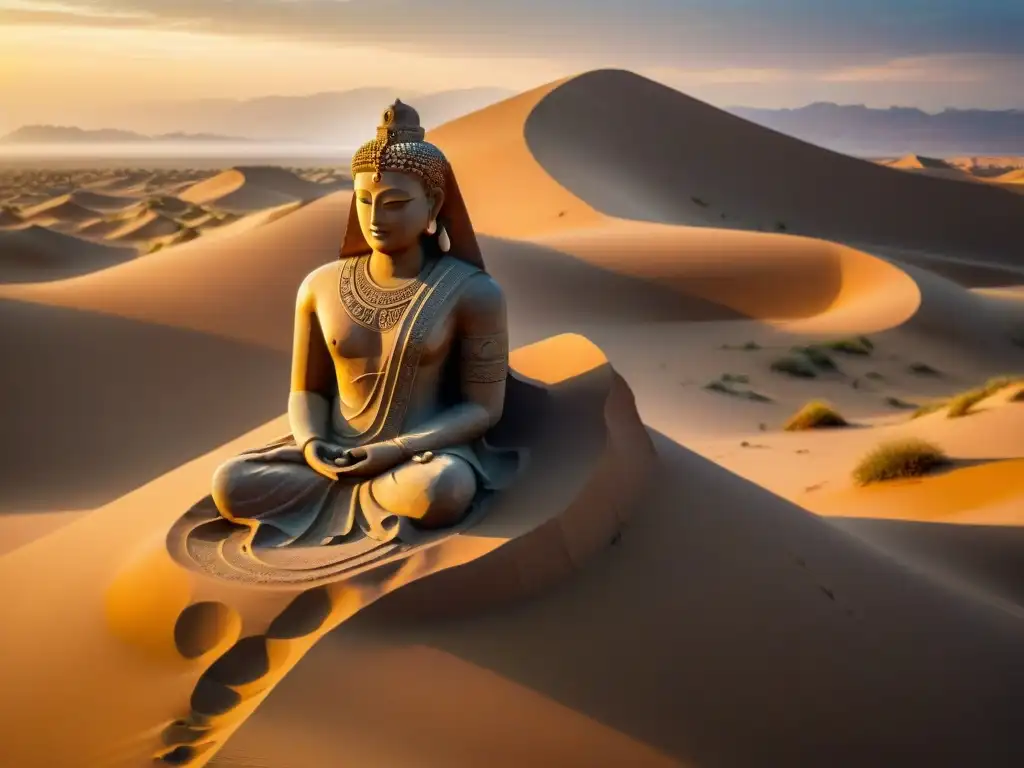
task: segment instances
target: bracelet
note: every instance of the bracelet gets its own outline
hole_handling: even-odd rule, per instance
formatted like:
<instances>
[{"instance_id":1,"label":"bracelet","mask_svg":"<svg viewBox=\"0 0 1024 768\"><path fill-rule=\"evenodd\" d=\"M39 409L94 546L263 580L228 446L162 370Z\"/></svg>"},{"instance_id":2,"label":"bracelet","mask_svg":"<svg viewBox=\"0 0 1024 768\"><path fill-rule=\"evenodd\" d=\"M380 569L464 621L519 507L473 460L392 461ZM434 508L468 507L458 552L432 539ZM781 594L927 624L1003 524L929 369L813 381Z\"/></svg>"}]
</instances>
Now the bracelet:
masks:
<instances>
[{"instance_id":1,"label":"bracelet","mask_svg":"<svg viewBox=\"0 0 1024 768\"><path fill-rule=\"evenodd\" d=\"M400 438L393 438L390 442L394 443L402 452L403 458L408 459L417 453L409 447L406 441L399 437Z\"/></svg>"}]
</instances>

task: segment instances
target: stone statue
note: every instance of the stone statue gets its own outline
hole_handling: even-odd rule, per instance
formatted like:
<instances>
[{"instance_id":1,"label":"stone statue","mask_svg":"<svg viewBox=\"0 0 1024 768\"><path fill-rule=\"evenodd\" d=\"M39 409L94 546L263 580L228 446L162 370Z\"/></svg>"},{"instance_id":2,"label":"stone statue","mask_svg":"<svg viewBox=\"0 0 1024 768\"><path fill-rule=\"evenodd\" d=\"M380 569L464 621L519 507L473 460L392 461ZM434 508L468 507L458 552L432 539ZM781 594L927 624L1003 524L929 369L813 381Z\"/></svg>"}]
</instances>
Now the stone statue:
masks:
<instances>
[{"instance_id":1,"label":"stone statue","mask_svg":"<svg viewBox=\"0 0 1024 768\"><path fill-rule=\"evenodd\" d=\"M292 435L224 463L214 474L212 498L222 518L250 527L249 547L260 548L331 545L365 536L378 541L415 539L417 532L457 524L483 494L503 487L518 469L518 453L491 447L483 437L502 417L508 362L506 311L502 290L488 274L452 169L441 150L426 141L415 109L398 101L386 109L375 138L356 151L352 163L354 193L339 260L314 269L303 281L297 294L288 417Z\"/></svg>"}]
</instances>

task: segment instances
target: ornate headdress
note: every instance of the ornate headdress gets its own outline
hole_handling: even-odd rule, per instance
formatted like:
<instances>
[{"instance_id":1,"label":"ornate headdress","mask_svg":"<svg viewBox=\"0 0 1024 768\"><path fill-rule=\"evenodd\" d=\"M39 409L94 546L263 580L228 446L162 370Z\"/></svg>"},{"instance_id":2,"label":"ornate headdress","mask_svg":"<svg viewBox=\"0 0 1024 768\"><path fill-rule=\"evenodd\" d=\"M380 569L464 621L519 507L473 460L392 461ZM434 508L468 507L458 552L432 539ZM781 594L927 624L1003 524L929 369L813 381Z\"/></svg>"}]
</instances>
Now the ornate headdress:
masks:
<instances>
[{"instance_id":1,"label":"ornate headdress","mask_svg":"<svg viewBox=\"0 0 1024 768\"><path fill-rule=\"evenodd\" d=\"M416 110L396 99L383 113L382 123L378 126L375 137L361 146L352 157L351 170L353 179L360 173L373 173L375 181L379 181L381 172L392 171L413 174L420 178L428 189L439 188L444 191L444 201L431 231L437 233L441 249L484 270L481 253L460 191L450 164L441 150L425 140L425 133ZM354 195L340 255L341 258L362 255L372 250L363 237L359 225Z\"/></svg>"},{"instance_id":2,"label":"ornate headdress","mask_svg":"<svg viewBox=\"0 0 1024 768\"><path fill-rule=\"evenodd\" d=\"M397 99L383 114L382 124L378 126L375 138L362 145L356 152L352 161L352 175L362 172L374 172L374 181L379 181L381 172L386 170L412 173L420 177L428 188L444 188L449 164L443 153L434 145L425 141L425 133L416 110Z\"/></svg>"}]
</instances>

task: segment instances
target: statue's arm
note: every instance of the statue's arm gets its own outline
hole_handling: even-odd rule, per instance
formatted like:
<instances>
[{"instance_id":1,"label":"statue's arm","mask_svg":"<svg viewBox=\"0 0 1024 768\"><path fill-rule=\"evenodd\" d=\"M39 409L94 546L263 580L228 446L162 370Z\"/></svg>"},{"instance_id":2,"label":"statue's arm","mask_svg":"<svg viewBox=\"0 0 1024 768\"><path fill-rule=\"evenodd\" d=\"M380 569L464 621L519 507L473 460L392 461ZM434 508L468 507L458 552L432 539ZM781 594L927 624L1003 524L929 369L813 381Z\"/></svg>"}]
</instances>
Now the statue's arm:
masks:
<instances>
[{"instance_id":1,"label":"statue's arm","mask_svg":"<svg viewBox=\"0 0 1024 768\"><path fill-rule=\"evenodd\" d=\"M508 338L505 298L500 288L488 275L482 274L473 278L460 297L456 312L456 338L453 353L459 355L459 364L462 401L439 414L414 431L397 439L407 453L416 453L470 442L484 435L501 417L504 404L506 379L508 368Z\"/></svg>"},{"instance_id":2,"label":"statue's arm","mask_svg":"<svg viewBox=\"0 0 1024 768\"><path fill-rule=\"evenodd\" d=\"M298 446L302 447L312 439L329 439L330 431L330 395L332 384L333 366L316 313L315 293L312 286L314 275L310 274L303 282L299 289L296 300L288 417L292 434Z\"/></svg>"}]
</instances>

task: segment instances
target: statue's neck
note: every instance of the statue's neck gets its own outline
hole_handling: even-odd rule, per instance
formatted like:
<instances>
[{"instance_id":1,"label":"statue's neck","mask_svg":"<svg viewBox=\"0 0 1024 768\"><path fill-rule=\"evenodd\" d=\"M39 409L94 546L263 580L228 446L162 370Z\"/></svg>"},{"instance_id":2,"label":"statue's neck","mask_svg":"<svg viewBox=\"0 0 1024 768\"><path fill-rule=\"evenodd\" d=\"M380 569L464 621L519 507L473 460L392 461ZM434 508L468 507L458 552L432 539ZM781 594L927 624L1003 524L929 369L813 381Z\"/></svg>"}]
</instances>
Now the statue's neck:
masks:
<instances>
[{"instance_id":1,"label":"statue's neck","mask_svg":"<svg viewBox=\"0 0 1024 768\"><path fill-rule=\"evenodd\" d=\"M374 281L379 285L387 287L389 283L402 282L415 278L420 274L423 268L425 257L421 243L418 243L403 251L392 254L386 254L376 251L371 254L369 268L370 274Z\"/></svg>"}]
</instances>

